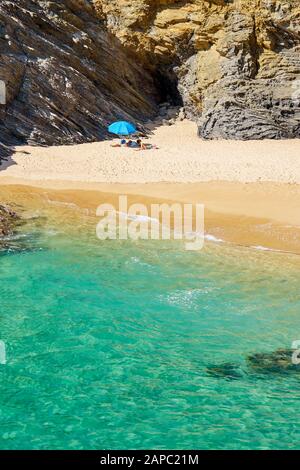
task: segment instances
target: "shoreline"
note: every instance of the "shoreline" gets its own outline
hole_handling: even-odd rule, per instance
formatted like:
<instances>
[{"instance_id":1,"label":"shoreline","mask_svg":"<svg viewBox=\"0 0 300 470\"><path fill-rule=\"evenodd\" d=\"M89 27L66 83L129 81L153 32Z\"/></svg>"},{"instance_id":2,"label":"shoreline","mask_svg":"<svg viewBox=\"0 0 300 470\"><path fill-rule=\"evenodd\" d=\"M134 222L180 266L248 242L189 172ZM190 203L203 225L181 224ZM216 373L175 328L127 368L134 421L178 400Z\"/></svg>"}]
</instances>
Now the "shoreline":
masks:
<instances>
[{"instance_id":1,"label":"shoreline","mask_svg":"<svg viewBox=\"0 0 300 470\"><path fill-rule=\"evenodd\" d=\"M127 195L129 204L142 203L149 207L151 203L201 203L205 205L205 232L212 239L220 240L237 245L296 254L300 254L300 215L299 211L300 193L300 185L296 185L272 183L251 183L247 184L222 182L198 183L174 183L118 184L57 181L35 181L13 178L5 178L5 184L0 184L0 199L19 204L40 204L43 200L45 205L50 201L57 204L74 205L84 209L90 209L94 215L98 206L104 202L118 206L118 195Z\"/></svg>"},{"instance_id":2,"label":"shoreline","mask_svg":"<svg viewBox=\"0 0 300 470\"><path fill-rule=\"evenodd\" d=\"M118 194L128 194L132 201L149 205L152 201L159 202L201 203L205 205L206 231L215 238L246 246L255 246L300 254L300 140L264 141L203 141L197 137L195 123L185 120L170 126L155 127L148 141L158 144L159 150L139 151L133 149L111 147L111 141L106 141L70 146L48 147L20 147L0 169L0 201L10 193L13 200L23 194L25 198L39 197L46 192L58 200L70 202L94 210L104 201L117 203Z\"/></svg>"}]
</instances>

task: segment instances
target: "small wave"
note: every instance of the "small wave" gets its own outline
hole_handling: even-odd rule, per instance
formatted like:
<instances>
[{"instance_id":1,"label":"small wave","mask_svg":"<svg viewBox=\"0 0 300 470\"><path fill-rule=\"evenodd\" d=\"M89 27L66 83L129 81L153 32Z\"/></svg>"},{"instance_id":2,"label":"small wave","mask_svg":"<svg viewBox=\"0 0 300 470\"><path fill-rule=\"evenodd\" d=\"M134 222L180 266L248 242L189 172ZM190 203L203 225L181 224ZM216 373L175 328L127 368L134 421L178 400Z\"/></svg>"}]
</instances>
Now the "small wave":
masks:
<instances>
[{"instance_id":1,"label":"small wave","mask_svg":"<svg viewBox=\"0 0 300 470\"><path fill-rule=\"evenodd\" d=\"M149 268L150 268L154 267L150 264L143 261L139 258L135 256L134 256L130 258L131 259L124 264L131 264L129 263L135 264Z\"/></svg>"},{"instance_id":2,"label":"small wave","mask_svg":"<svg viewBox=\"0 0 300 470\"><path fill-rule=\"evenodd\" d=\"M75 203L61 202L63 201L50 200L48 197L48 203L59 206L64 206L77 209L80 209L79 206L78 207Z\"/></svg>"},{"instance_id":3,"label":"small wave","mask_svg":"<svg viewBox=\"0 0 300 470\"><path fill-rule=\"evenodd\" d=\"M50 236L55 236L60 234L62 232L57 231L59 230L52 229L48 229L46 232L47 235Z\"/></svg>"},{"instance_id":4,"label":"small wave","mask_svg":"<svg viewBox=\"0 0 300 470\"><path fill-rule=\"evenodd\" d=\"M276 249L274 249L258 245L259 246L253 246L249 247L259 251L263 251L278 252L282 252L282 250Z\"/></svg>"},{"instance_id":5,"label":"small wave","mask_svg":"<svg viewBox=\"0 0 300 470\"><path fill-rule=\"evenodd\" d=\"M48 197L50 196L46 195L45 198L49 204L75 209L88 215L89 215L90 212L88 208L82 208L76 204L71 202L67 202L54 200Z\"/></svg>"},{"instance_id":6,"label":"small wave","mask_svg":"<svg viewBox=\"0 0 300 470\"><path fill-rule=\"evenodd\" d=\"M123 212L116 211L116 215L117 214L121 217L128 220L145 222L149 221L154 222L158 224L160 223L158 219L152 218L148 216L142 215L133 215Z\"/></svg>"},{"instance_id":7,"label":"small wave","mask_svg":"<svg viewBox=\"0 0 300 470\"><path fill-rule=\"evenodd\" d=\"M23 214L22 218L27 221L39 219L41 218L41 213L38 211L31 213Z\"/></svg>"},{"instance_id":8,"label":"small wave","mask_svg":"<svg viewBox=\"0 0 300 470\"><path fill-rule=\"evenodd\" d=\"M14 234L9 235L2 237L1 238L1 242L11 242L20 240L25 239L29 237L29 235L25 233L16 233Z\"/></svg>"},{"instance_id":9,"label":"small wave","mask_svg":"<svg viewBox=\"0 0 300 470\"><path fill-rule=\"evenodd\" d=\"M116 211L115 213L119 215L119 217L125 219L125 220L145 222L151 222L156 224L161 225L160 221L158 219L143 215L132 215L125 212ZM215 236L211 234L205 234L204 237L205 240L216 243L225 243L225 240L218 238ZM197 238L201 238L203 236L203 232L196 232L190 231L192 232L184 233L183 236L183 240L186 236L187 239ZM173 230L170 231L174 233L174 235L181 234L181 232L177 232Z\"/></svg>"},{"instance_id":10,"label":"small wave","mask_svg":"<svg viewBox=\"0 0 300 470\"><path fill-rule=\"evenodd\" d=\"M44 251L44 248L40 247L34 247L29 245L21 244L17 244L1 245L0 243L0 256L13 255L17 255L36 252L40 251Z\"/></svg>"},{"instance_id":11,"label":"small wave","mask_svg":"<svg viewBox=\"0 0 300 470\"><path fill-rule=\"evenodd\" d=\"M205 240L217 243L223 243L226 242L222 239L218 238L211 234L206 234L204 238L205 238Z\"/></svg>"},{"instance_id":12,"label":"small wave","mask_svg":"<svg viewBox=\"0 0 300 470\"><path fill-rule=\"evenodd\" d=\"M202 288L175 291L170 293L165 296L161 295L158 297L160 301L165 302L171 305L182 306L188 308L192 308L198 305L199 297L207 295L218 289L215 287L206 286Z\"/></svg>"}]
</instances>

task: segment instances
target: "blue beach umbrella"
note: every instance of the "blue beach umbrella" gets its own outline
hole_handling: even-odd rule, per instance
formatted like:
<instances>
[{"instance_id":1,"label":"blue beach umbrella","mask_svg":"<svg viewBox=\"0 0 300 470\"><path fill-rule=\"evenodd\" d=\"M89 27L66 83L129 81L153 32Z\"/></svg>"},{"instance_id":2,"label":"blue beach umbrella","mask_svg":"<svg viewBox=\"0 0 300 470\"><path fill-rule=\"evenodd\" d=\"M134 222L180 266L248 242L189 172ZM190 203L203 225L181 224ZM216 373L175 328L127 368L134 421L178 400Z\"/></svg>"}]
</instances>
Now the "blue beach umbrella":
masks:
<instances>
[{"instance_id":1,"label":"blue beach umbrella","mask_svg":"<svg viewBox=\"0 0 300 470\"><path fill-rule=\"evenodd\" d=\"M112 124L108 127L109 132L120 136L123 136L132 134L136 132L136 127L132 124L128 122L124 121L119 121L121 122L116 122Z\"/></svg>"}]
</instances>

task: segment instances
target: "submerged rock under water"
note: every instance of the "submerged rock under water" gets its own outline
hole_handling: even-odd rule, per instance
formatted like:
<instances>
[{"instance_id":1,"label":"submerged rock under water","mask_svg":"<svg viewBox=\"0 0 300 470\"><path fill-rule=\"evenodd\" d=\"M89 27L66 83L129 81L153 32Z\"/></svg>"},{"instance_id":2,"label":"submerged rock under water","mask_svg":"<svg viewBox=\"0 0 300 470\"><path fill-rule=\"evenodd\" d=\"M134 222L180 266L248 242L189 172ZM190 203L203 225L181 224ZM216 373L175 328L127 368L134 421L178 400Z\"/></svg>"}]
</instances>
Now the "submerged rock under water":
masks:
<instances>
[{"instance_id":1,"label":"submerged rock under water","mask_svg":"<svg viewBox=\"0 0 300 470\"><path fill-rule=\"evenodd\" d=\"M293 372L300 373L300 365L294 364L292 358L294 350L290 349L278 349L273 352L267 353L258 353L251 355L247 356L247 362L248 366L252 372L263 374L274 374L295 373Z\"/></svg>"},{"instance_id":2,"label":"submerged rock under water","mask_svg":"<svg viewBox=\"0 0 300 470\"><path fill-rule=\"evenodd\" d=\"M246 365L243 370L240 365L236 363L220 363L220 364L207 367L206 371L210 376L218 378L224 378L228 380L235 380L243 377L247 375L251 375L255 374L262 375L275 375L295 373L300 374L300 364L295 364L292 359L294 350L290 349L285 349L278 349L272 352L262 353L255 353L247 356L246 361Z\"/></svg>"},{"instance_id":3,"label":"submerged rock under water","mask_svg":"<svg viewBox=\"0 0 300 470\"><path fill-rule=\"evenodd\" d=\"M18 234L10 236L0 239L0 257L2 256L22 253L35 251L42 249L37 242L38 238L39 238L37 234L21 234L19 235Z\"/></svg>"},{"instance_id":4,"label":"submerged rock under water","mask_svg":"<svg viewBox=\"0 0 300 470\"><path fill-rule=\"evenodd\" d=\"M206 368L207 372L210 376L218 378L224 378L228 380L236 380L242 377L244 375L243 374L238 365L233 363L222 363L218 365L213 365Z\"/></svg>"},{"instance_id":5,"label":"submerged rock under water","mask_svg":"<svg viewBox=\"0 0 300 470\"><path fill-rule=\"evenodd\" d=\"M40 248L38 241L39 239L39 234L36 229L44 225L45 221L44 217L34 220L34 227L31 226L32 221L24 219L7 205L0 205L0 256L36 250ZM20 229L25 225L28 226L28 230L24 231Z\"/></svg>"}]
</instances>

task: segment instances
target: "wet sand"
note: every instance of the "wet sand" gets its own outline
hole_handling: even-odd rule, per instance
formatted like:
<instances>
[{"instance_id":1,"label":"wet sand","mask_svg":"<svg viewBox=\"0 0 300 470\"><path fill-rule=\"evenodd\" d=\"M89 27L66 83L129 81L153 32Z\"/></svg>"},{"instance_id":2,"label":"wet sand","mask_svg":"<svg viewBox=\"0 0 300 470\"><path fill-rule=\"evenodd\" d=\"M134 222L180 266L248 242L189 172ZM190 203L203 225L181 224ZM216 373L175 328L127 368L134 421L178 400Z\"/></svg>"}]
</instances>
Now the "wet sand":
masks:
<instances>
[{"instance_id":1,"label":"wet sand","mask_svg":"<svg viewBox=\"0 0 300 470\"><path fill-rule=\"evenodd\" d=\"M300 254L300 216L299 212L300 192L300 187L296 185L261 184L257 183L245 185L240 183L229 183L223 182L188 184L157 184L115 185L91 184L83 183L79 184L60 181L51 184L45 182L37 183L37 187L33 187L27 184L18 185L14 184L0 186L0 200L9 203L13 203L20 207L41 208L45 209L50 205L57 206L57 210L68 207L71 211L75 208L83 209L96 219L96 209L100 204L109 203L118 209L118 198L119 194L128 195L128 204L143 203L150 209L151 203L175 202L188 203L201 203L205 205L205 232L212 240L216 239L240 245L265 249L278 250Z\"/></svg>"}]
</instances>

